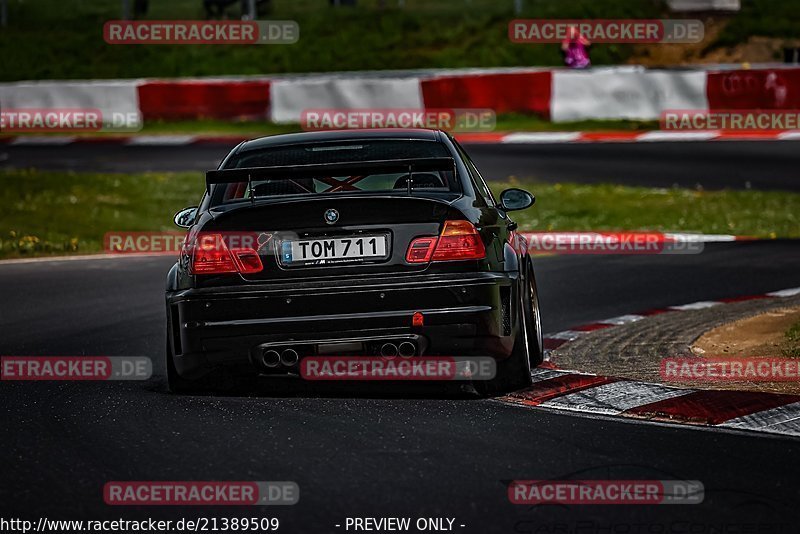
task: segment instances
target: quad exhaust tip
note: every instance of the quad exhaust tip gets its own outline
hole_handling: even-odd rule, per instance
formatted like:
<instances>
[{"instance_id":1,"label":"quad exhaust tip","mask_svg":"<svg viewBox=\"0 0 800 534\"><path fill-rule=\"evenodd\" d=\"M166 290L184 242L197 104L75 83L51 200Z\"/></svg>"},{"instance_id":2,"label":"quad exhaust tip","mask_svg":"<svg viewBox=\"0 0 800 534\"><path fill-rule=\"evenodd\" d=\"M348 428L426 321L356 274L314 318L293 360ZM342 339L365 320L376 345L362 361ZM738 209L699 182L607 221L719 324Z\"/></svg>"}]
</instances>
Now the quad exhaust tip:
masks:
<instances>
[{"instance_id":1,"label":"quad exhaust tip","mask_svg":"<svg viewBox=\"0 0 800 534\"><path fill-rule=\"evenodd\" d=\"M292 349L284 349L280 356L280 363L285 366L290 367L295 365L298 363L299 359L298 353Z\"/></svg>"},{"instance_id":2,"label":"quad exhaust tip","mask_svg":"<svg viewBox=\"0 0 800 534\"><path fill-rule=\"evenodd\" d=\"M413 343L405 341L401 343L398 348L398 352L400 356L406 358L414 356L416 353L416 347Z\"/></svg>"},{"instance_id":3,"label":"quad exhaust tip","mask_svg":"<svg viewBox=\"0 0 800 534\"><path fill-rule=\"evenodd\" d=\"M277 351L273 350L265 350L261 355L260 359L260 363L265 367L270 368L274 368L278 366L281 362L281 355Z\"/></svg>"},{"instance_id":4,"label":"quad exhaust tip","mask_svg":"<svg viewBox=\"0 0 800 534\"><path fill-rule=\"evenodd\" d=\"M382 356L387 357L393 357L398 355L398 348L395 344L391 343L384 343L381 347L380 351Z\"/></svg>"},{"instance_id":5,"label":"quad exhaust tip","mask_svg":"<svg viewBox=\"0 0 800 534\"><path fill-rule=\"evenodd\" d=\"M261 354L258 361L263 367L273 369L279 366L292 367L298 364L299 360L299 356L296 350L288 348L279 352L273 349L264 350ZM390 358L398 355L402 357L407 358L415 356L417 352L417 348L415 344L408 341L404 341L397 345L393 343L385 343L381 346L380 351L381 356Z\"/></svg>"}]
</instances>

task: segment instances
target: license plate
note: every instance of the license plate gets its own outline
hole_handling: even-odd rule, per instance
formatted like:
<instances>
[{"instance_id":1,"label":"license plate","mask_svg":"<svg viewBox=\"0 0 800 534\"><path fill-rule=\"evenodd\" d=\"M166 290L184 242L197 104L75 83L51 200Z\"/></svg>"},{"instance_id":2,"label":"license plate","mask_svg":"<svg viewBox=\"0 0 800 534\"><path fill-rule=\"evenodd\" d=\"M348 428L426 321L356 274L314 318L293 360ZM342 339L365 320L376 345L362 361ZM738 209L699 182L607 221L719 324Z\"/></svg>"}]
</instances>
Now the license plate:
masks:
<instances>
[{"instance_id":1,"label":"license plate","mask_svg":"<svg viewBox=\"0 0 800 534\"><path fill-rule=\"evenodd\" d=\"M367 235L354 237L323 238L303 240L282 241L279 246L281 264L286 265L322 264L356 262L372 259L382 259L387 257L387 235Z\"/></svg>"}]
</instances>

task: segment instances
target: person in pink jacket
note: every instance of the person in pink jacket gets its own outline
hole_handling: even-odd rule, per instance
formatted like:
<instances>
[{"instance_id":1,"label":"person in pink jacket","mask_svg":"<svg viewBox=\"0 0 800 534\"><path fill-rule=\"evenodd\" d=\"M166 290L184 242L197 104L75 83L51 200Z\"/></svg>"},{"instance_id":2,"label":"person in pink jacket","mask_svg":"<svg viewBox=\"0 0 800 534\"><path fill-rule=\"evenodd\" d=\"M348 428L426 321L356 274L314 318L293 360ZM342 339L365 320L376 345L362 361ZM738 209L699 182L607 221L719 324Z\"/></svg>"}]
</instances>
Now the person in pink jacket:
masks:
<instances>
[{"instance_id":1,"label":"person in pink jacket","mask_svg":"<svg viewBox=\"0 0 800 534\"><path fill-rule=\"evenodd\" d=\"M591 62L589 56L589 48L591 45L590 41L579 32L577 27L573 25L568 28L568 36L562 42L561 49L565 65L570 68L581 69L591 67Z\"/></svg>"}]
</instances>

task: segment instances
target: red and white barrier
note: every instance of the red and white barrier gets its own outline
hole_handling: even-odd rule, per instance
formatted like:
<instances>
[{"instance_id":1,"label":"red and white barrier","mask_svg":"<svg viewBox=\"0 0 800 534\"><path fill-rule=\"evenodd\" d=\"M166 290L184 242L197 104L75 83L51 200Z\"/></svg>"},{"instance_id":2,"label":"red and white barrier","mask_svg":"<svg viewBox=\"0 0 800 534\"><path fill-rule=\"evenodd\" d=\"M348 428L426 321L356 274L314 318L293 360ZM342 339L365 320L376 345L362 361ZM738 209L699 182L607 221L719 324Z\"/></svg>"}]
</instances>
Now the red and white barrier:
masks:
<instances>
[{"instance_id":1,"label":"red and white barrier","mask_svg":"<svg viewBox=\"0 0 800 534\"><path fill-rule=\"evenodd\" d=\"M765 69L763 70L743 70L711 71L707 72L707 94L709 109L716 110L744 109L751 110L800 110L800 69Z\"/></svg>"},{"instance_id":2,"label":"red and white barrier","mask_svg":"<svg viewBox=\"0 0 800 534\"><path fill-rule=\"evenodd\" d=\"M553 73L551 109L552 122L562 122L598 119L658 120L664 111L672 109L708 110L706 94L706 73L702 71L669 71L649 70L638 67L627 68L597 69L589 71L558 70Z\"/></svg>"},{"instance_id":3,"label":"red and white barrier","mask_svg":"<svg viewBox=\"0 0 800 534\"><path fill-rule=\"evenodd\" d=\"M389 108L410 109L424 109L424 104L421 96L419 79L414 77L404 78L373 78L365 77L341 78L331 76L287 79L273 82L271 94L272 103L271 118L274 123L300 123L302 111L310 109L385 109Z\"/></svg>"},{"instance_id":4,"label":"red and white barrier","mask_svg":"<svg viewBox=\"0 0 800 534\"><path fill-rule=\"evenodd\" d=\"M550 116L552 73L548 71L535 71L531 72L521 72L444 76L420 80L424 104L425 108L454 108L493 109L497 114L510 112L525 113L534 113L546 118Z\"/></svg>"},{"instance_id":5,"label":"red and white barrier","mask_svg":"<svg viewBox=\"0 0 800 534\"><path fill-rule=\"evenodd\" d=\"M81 108L100 109L105 115L137 113L146 119L176 119L213 118L227 120L262 119L280 123L299 121L304 109L431 109L492 108L497 113L533 113L556 122L602 119L657 120L665 110L800 109L800 69L784 68L741 70L652 70L639 67L614 67L575 71L560 69L511 69L431 71L384 77L371 73L356 73L304 76L154 80L20 82L0 84L0 108Z\"/></svg>"},{"instance_id":6,"label":"red and white barrier","mask_svg":"<svg viewBox=\"0 0 800 534\"><path fill-rule=\"evenodd\" d=\"M175 120L200 118L265 120L269 118L270 96L270 80L148 80L139 85L138 94L140 109L145 120L160 119L170 119Z\"/></svg>"},{"instance_id":7,"label":"red and white barrier","mask_svg":"<svg viewBox=\"0 0 800 534\"><path fill-rule=\"evenodd\" d=\"M99 110L108 124L115 117L124 118L135 116L141 120L138 92L138 88L143 84L143 80L109 80L107 81L66 81L16 82L0 84L0 111L12 109L88 109Z\"/></svg>"}]
</instances>

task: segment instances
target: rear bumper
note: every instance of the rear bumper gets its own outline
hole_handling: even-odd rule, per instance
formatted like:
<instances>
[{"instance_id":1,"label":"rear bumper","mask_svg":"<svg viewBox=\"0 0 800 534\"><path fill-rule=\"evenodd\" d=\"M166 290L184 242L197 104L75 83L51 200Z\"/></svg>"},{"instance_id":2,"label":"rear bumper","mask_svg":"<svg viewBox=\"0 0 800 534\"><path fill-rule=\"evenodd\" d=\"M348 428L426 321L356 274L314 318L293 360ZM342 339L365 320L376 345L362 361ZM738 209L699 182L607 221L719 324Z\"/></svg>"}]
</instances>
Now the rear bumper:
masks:
<instances>
[{"instance_id":1,"label":"rear bumper","mask_svg":"<svg viewBox=\"0 0 800 534\"><path fill-rule=\"evenodd\" d=\"M167 293L167 311L176 370L187 378L201 376L221 365L240 366L254 369L258 351L263 345L292 347L302 356L316 354L319 346L357 340L370 347L369 341L413 339L421 354L453 356L491 356L502 360L510 355L517 326L517 305L518 272L492 273L487 272L393 277L378 277L286 284L253 284L246 286L181 290ZM424 318L424 326L412 326L412 315L420 311Z\"/></svg>"}]
</instances>

